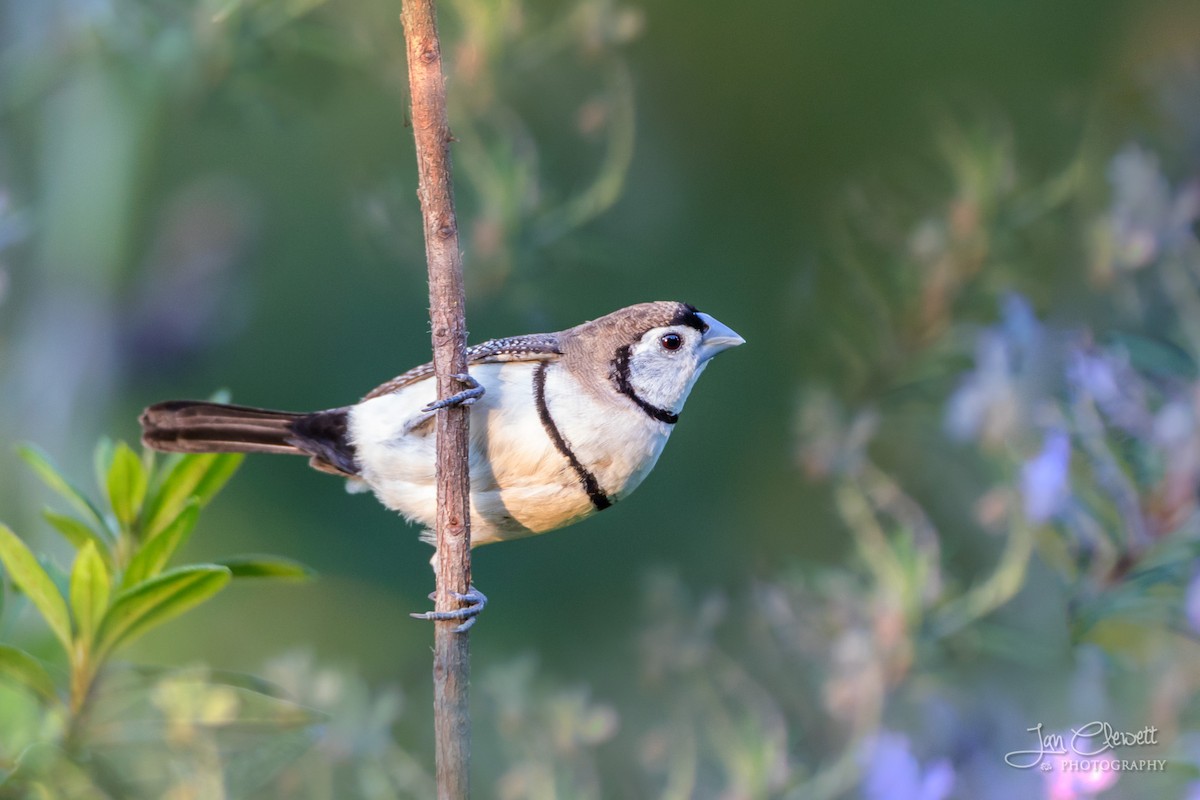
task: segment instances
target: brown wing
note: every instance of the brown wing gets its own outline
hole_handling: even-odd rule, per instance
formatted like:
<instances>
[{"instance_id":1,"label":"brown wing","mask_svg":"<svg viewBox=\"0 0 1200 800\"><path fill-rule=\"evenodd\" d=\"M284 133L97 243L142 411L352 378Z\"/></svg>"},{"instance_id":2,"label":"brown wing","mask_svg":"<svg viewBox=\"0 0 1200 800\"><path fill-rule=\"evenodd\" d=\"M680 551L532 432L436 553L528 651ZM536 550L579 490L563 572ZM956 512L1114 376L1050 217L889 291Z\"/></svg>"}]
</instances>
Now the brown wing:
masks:
<instances>
[{"instance_id":1,"label":"brown wing","mask_svg":"<svg viewBox=\"0 0 1200 800\"><path fill-rule=\"evenodd\" d=\"M517 361L545 361L555 359L562 355L557 334L534 334L490 340L467 348L466 354L468 365ZM411 369L374 389L362 399L366 400L395 392L407 386L433 376L435 371L431 362Z\"/></svg>"}]
</instances>

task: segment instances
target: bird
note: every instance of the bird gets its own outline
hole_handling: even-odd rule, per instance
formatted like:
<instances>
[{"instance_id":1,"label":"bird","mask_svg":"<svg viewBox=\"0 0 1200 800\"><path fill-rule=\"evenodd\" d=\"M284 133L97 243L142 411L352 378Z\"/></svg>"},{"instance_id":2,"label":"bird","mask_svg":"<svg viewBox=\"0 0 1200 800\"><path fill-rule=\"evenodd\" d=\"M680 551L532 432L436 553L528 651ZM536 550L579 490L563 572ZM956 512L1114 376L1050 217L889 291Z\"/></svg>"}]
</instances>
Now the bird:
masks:
<instances>
[{"instance_id":1,"label":"bird","mask_svg":"<svg viewBox=\"0 0 1200 800\"><path fill-rule=\"evenodd\" d=\"M370 391L358 403L310 413L297 413L197 400L173 400L150 405L140 416L143 443L153 450L188 453L274 453L306 456L313 468L347 478L350 491L372 491L383 505L425 528L422 538L431 543L436 510L436 416L438 409L457 404L468 406L471 547L548 532L575 523L613 506L636 489L655 465L697 379L715 355L746 341L729 327L686 302L660 301L632 305L561 331L494 339L466 348L468 373L456 376L468 389L439 400L432 363L417 366ZM425 619L463 619L459 631L469 628L488 599L473 587L457 597L468 605L452 611L415 613Z\"/></svg>"}]
</instances>

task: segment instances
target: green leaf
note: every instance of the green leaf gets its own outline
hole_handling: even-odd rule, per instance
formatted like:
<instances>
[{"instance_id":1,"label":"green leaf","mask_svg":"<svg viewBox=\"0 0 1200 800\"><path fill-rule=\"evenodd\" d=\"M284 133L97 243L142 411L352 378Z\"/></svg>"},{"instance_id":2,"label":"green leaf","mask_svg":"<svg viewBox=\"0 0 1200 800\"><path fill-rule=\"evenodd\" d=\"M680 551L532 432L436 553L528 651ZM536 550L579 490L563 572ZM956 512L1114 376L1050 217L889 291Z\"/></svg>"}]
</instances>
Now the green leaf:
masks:
<instances>
[{"instance_id":1,"label":"green leaf","mask_svg":"<svg viewBox=\"0 0 1200 800\"><path fill-rule=\"evenodd\" d=\"M78 554L71 573L69 594L71 608L73 612L80 637L87 641L91 640L107 607L110 593L110 576L93 542L89 542Z\"/></svg>"},{"instance_id":2,"label":"green leaf","mask_svg":"<svg viewBox=\"0 0 1200 800\"><path fill-rule=\"evenodd\" d=\"M227 387L215 390L207 399L210 402L221 404L227 404L231 402L232 396L231 390Z\"/></svg>"},{"instance_id":3,"label":"green leaf","mask_svg":"<svg viewBox=\"0 0 1200 800\"><path fill-rule=\"evenodd\" d=\"M44 509L42 513L45 520L49 523L72 544L77 551L82 549L89 543L94 544L99 554L111 572L113 565L113 560L108 540L100 533L85 523L71 516L57 513L49 509Z\"/></svg>"},{"instance_id":4,"label":"green leaf","mask_svg":"<svg viewBox=\"0 0 1200 800\"><path fill-rule=\"evenodd\" d=\"M1128 331L1112 331L1102 337L1105 344L1114 345L1126 352L1135 369L1158 377L1194 380L1198 373L1197 364L1185 349L1166 339Z\"/></svg>"},{"instance_id":5,"label":"green leaf","mask_svg":"<svg viewBox=\"0 0 1200 800\"><path fill-rule=\"evenodd\" d=\"M144 535L150 539L166 527L179 514L190 499L195 498L202 507L210 500L236 470L244 457L240 454L189 454L180 459L172 468L153 495L147 502L144 515Z\"/></svg>"},{"instance_id":6,"label":"green leaf","mask_svg":"<svg viewBox=\"0 0 1200 800\"><path fill-rule=\"evenodd\" d=\"M112 460L106 479L106 488L113 512L117 519L126 529L130 529L141 511L147 490L148 477L140 457L125 443L121 442L116 447L113 453Z\"/></svg>"},{"instance_id":7,"label":"green leaf","mask_svg":"<svg viewBox=\"0 0 1200 800\"><path fill-rule=\"evenodd\" d=\"M44 452L32 445L23 445L17 448L18 455L34 470L47 486L67 500L85 516L89 516L97 521L102 528L108 530L108 523L100 511L85 494L68 481L53 464Z\"/></svg>"},{"instance_id":8,"label":"green leaf","mask_svg":"<svg viewBox=\"0 0 1200 800\"><path fill-rule=\"evenodd\" d=\"M96 639L95 651L98 658L102 658L113 649L136 638L152 628L182 613L209 598L225 586L232 577L229 568L216 565L193 565L172 570L138 584L119 594L101 623Z\"/></svg>"},{"instance_id":9,"label":"green leaf","mask_svg":"<svg viewBox=\"0 0 1200 800\"><path fill-rule=\"evenodd\" d=\"M202 476L195 489L195 494L202 507L218 493L244 460L244 454L232 453L234 454L216 454L211 466Z\"/></svg>"},{"instance_id":10,"label":"green leaf","mask_svg":"<svg viewBox=\"0 0 1200 800\"><path fill-rule=\"evenodd\" d=\"M107 479L113 460L115 445L109 437L104 436L99 439L93 453L93 463L96 479L96 484L102 493L106 491Z\"/></svg>"},{"instance_id":11,"label":"green leaf","mask_svg":"<svg viewBox=\"0 0 1200 800\"><path fill-rule=\"evenodd\" d=\"M74 800L103 800L112 796L99 789L85 770L73 760L63 749L47 742L35 742L24 749L19 756L15 768L3 785L2 797L19 797L25 800L48 800L60 798L70 798Z\"/></svg>"},{"instance_id":12,"label":"green leaf","mask_svg":"<svg viewBox=\"0 0 1200 800\"><path fill-rule=\"evenodd\" d=\"M0 678L21 684L43 698L52 702L58 700L53 680L39 661L27 652L8 645L0 644Z\"/></svg>"},{"instance_id":13,"label":"green leaf","mask_svg":"<svg viewBox=\"0 0 1200 800\"><path fill-rule=\"evenodd\" d=\"M189 537L197 521L199 512L199 502L195 499L188 501L180 513L160 532L144 543L131 559L122 580L122 588L131 587L161 573L172 556Z\"/></svg>"},{"instance_id":14,"label":"green leaf","mask_svg":"<svg viewBox=\"0 0 1200 800\"><path fill-rule=\"evenodd\" d=\"M233 578L267 578L281 580L303 581L312 578L316 573L305 565L289 559L274 556L254 555L244 555L220 559L214 563L230 568Z\"/></svg>"},{"instance_id":15,"label":"green leaf","mask_svg":"<svg viewBox=\"0 0 1200 800\"><path fill-rule=\"evenodd\" d=\"M24 542L6 526L0 523L0 559L14 584L23 592L38 609L55 635L70 655L72 647L70 620L65 600L51 579Z\"/></svg>"}]
</instances>

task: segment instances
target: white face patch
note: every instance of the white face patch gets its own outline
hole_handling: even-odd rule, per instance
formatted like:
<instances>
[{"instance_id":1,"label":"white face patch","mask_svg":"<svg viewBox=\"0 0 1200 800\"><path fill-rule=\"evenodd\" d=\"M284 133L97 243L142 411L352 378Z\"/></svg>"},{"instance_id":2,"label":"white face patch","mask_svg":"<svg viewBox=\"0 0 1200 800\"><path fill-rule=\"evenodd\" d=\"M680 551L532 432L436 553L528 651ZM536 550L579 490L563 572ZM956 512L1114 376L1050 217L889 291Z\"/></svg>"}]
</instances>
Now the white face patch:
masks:
<instances>
[{"instance_id":1,"label":"white face patch","mask_svg":"<svg viewBox=\"0 0 1200 800\"><path fill-rule=\"evenodd\" d=\"M691 389L707 362L700 362L699 351L702 335L700 331L685 324L653 328L631 347L628 362L629 384L638 398L650 405L676 414L680 411Z\"/></svg>"}]
</instances>

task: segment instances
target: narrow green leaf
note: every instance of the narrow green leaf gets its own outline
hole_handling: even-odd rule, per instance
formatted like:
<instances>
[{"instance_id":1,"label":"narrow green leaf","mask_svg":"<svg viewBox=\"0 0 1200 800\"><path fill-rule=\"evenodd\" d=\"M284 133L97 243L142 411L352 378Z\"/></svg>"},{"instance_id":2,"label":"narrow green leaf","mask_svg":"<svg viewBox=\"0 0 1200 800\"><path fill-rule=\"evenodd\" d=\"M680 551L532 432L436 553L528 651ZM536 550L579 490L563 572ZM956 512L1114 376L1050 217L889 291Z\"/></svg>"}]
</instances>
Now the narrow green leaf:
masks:
<instances>
[{"instance_id":1,"label":"narrow green leaf","mask_svg":"<svg viewBox=\"0 0 1200 800\"><path fill-rule=\"evenodd\" d=\"M122 589L131 587L161 573L170 559L178 549L189 537L197 522L199 511L199 502L193 499L188 502L180 513L160 532L144 543L132 557L122 580Z\"/></svg>"},{"instance_id":2,"label":"narrow green leaf","mask_svg":"<svg viewBox=\"0 0 1200 800\"><path fill-rule=\"evenodd\" d=\"M86 641L91 640L101 619L106 611L110 592L110 577L94 543L90 542L78 553L72 570L69 591L71 608L74 613L78 634Z\"/></svg>"},{"instance_id":3,"label":"narrow green leaf","mask_svg":"<svg viewBox=\"0 0 1200 800\"><path fill-rule=\"evenodd\" d=\"M107 539L100 533L85 523L71 516L55 512L49 509L44 509L42 513L44 518L61 534L65 537L77 551L82 549L89 543L93 543L101 557L111 572L113 565L112 555Z\"/></svg>"},{"instance_id":4,"label":"narrow green leaf","mask_svg":"<svg viewBox=\"0 0 1200 800\"><path fill-rule=\"evenodd\" d=\"M210 564L181 567L140 583L118 595L101 623L96 639L96 658L102 658L113 649L136 638L152 628L182 613L209 598L225 586L232 577L229 568Z\"/></svg>"},{"instance_id":5,"label":"narrow green leaf","mask_svg":"<svg viewBox=\"0 0 1200 800\"><path fill-rule=\"evenodd\" d=\"M1197 375L1197 364L1185 349L1165 339L1152 336L1146 336L1127 331L1123 332L1110 332L1102 337L1106 343L1114 344L1126 352L1135 369L1161 378L1183 378L1192 381Z\"/></svg>"},{"instance_id":6,"label":"narrow green leaf","mask_svg":"<svg viewBox=\"0 0 1200 800\"><path fill-rule=\"evenodd\" d=\"M236 471L244 459L244 454L218 454L210 467L204 474L195 489L195 495L200 502L202 506L206 505L223 487Z\"/></svg>"},{"instance_id":7,"label":"narrow green leaf","mask_svg":"<svg viewBox=\"0 0 1200 800\"><path fill-rule=\"evenodd\" d=\"M113 512L119 522L127 529L131 527L141 511L146 493L148 477L139 456L126 443L120 442L113 451L112 462L106 478L106 488Z\"/></svg>"},{"instance_id":8,"label":"narrow green leaf","mask_svg":"<svg viewBox=\"0 0 1200 800\"><path fill-rule=\"evenodd\" d=\"M214 563L230 568L233 578L267 578L271 579L301 581L310 579L315 575L314 571L305 565L289 559L274 556L252 555L245 555L220 559Z\"/></svg>"},{"instance_id":9,"label":"narrow green leaf","mask_svg":"<svg viewBox=\"0 0 1200 800\"><path fill-rule=\"evenodd\" d=\"M112 464L115 448L114 442L108 436L102 436L93 451L93 464L96 480L96 484L102 493L106 491L107 479Z\"/></svg>"},{"instance_id":10,"label":"narrow green leaf","mask_svg":"<svg viewBox=\"0 0 1200 800\"><path fill-rule=\"evenodd\" d=\"M238 467L243 459L242 454L189 454L177 461L160 485L146 504L143 529L145 536L150 539L168 525L180 513L187 502L194 497L202 508L224 484Z\"/></svg>"},{"instance_id":11,"label":"narrow green leaf","mask_svg":"<svg viewBox=\"0 0 1200 800\"><path fill-rule=\"evenodd\" d=\"M0 679L5 679L21 684L39 696L51 702L56 700L57 696L53 680L39 661L27 652L8 645L0 644Z\"/></svg>"},{"instance_id":12,"label":"narrow green leaf","mask_svg":"<svg viewBox=\"0 0 1200 800\"><path fill-rule=\"evenodd\" d=\"M24 542L6 526L0 523L0 559L14 584L22 591L39 610L49 626L70 655L72 646L70 619L65 600L51 579Z\"/></svg>"},{"instance_id":13,"label":"narrow green leaf","mask_svg":"<svg viewBox=\"0 0 1200 800\"><path fill-rule=\"evenodd\" d=\"M85 494L68 481L54 465L45 453L33 445L23 445L17 448L18 453L43 481L47 486L67 500L86 517L94 518L103 528L108 529L108 523L100 511Z\"/></svg>"}]
</instances>

